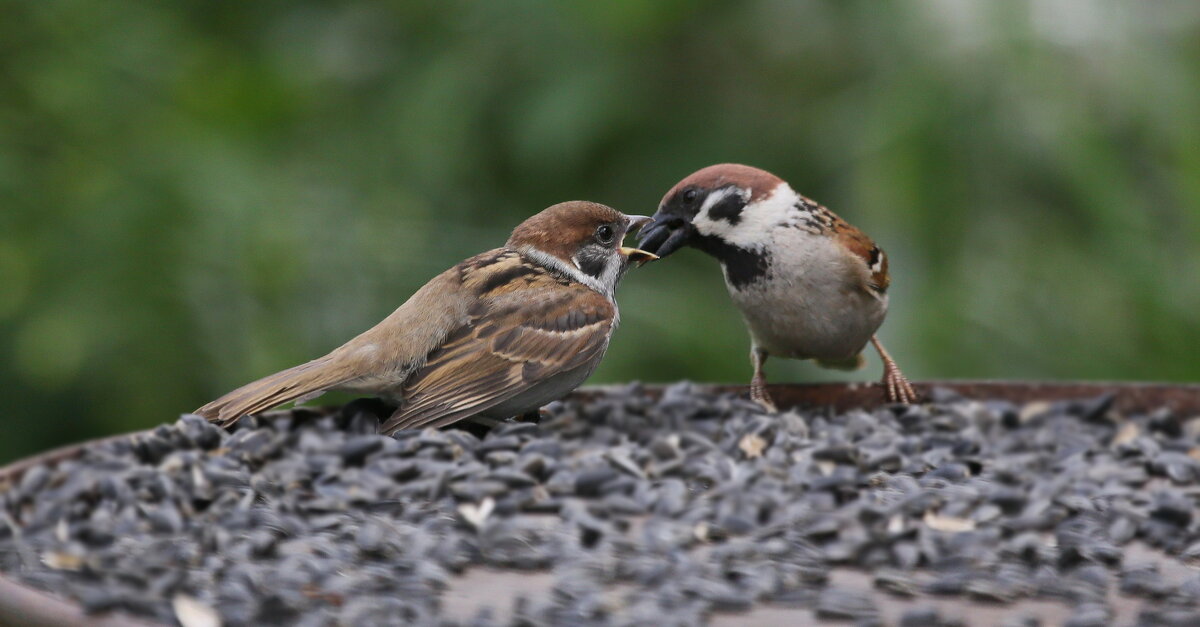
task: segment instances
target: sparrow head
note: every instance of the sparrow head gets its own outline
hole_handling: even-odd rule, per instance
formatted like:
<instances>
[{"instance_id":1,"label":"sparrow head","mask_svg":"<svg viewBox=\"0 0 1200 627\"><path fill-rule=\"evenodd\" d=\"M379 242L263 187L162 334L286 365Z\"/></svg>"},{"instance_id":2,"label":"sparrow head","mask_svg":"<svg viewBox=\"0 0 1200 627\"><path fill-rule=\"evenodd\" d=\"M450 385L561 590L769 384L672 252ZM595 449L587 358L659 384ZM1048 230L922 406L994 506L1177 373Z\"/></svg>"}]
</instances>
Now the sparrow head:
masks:
<instances>
[{"instance_id":1,"label":"sparrow head","mask_svg":"<svg viewBox=\"0 0 1200 627\"><path fill-rule=\"evenodd\" d=\"M639 247L663 258L688 244L712 252L716 242L747 248L759 246L769 239L765 231L773 222L774 198L778 189L788 186L781 178L763 170L739 164L718 164L701 169L680 181L663 198L650 224L641 230Z\"/></svg>"},{"instance_id":2,"label":"sparrow head","mask_svg":"<svg viewBox=\"0 0 1200 627\"><path fill-rule=\"evenodd\" d=\"M643 216L628 216L605 205L584 201L570 201L554 205L529 218L516 227L506 245L521 252L549 269L561 272L610 296L631 262L640 265L659 257L642 250L621 246L625 235L649 222L650 218Z\"/></svg>"}]
</instances>

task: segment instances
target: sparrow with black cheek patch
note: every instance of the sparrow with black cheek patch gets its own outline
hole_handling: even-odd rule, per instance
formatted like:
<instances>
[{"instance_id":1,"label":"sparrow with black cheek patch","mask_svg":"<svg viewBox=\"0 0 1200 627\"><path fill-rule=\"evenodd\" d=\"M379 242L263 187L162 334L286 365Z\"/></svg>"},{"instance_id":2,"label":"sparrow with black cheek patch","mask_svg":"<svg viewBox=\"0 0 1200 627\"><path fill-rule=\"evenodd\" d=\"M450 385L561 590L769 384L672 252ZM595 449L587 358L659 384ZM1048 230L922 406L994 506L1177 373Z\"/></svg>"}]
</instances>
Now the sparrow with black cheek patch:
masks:
<instances>
[{"instance_id":1,"label":"sparrow with black cheek patch","mask_svg":"<svg viewBox=\"0 0 1200 627\"><path fill-rule=\"evenodd\" d=\"M812 359L829 368L859 368L865 362L861 353L868 341L878 350L885 367L883 381L889 401L911 403L917 397L908 381L874 334L887 314L889 277L887 256L865 234L822 206L795 192L786 182L771 173L744 165L722 164L700 169L677 184L665 195L650 225L641 230L639 247L663 257L687 245L712 255L721 263L729 293L744 317L752 339L751 359L754 371L750 395L764 406L774 408L765 389L764 363L769 355L800 359Z\"/></svg>"},{"instance_id":2,"label":"sparrow with black cheek patch","mask_svg":"<svg viewBox=\"0 0 1200 627\"><path fill-rule=\"evenodd\" d=\"M198 409L197 413L226 427L241 417L291 401L303 402L331 389L378 395L400 404L380 429L385 434L406 428L440 427L474 415L502 419L532 411L569 393L590 375L602 359L619 318L614 289L632 262L640 265L658 257L620 244L626 233L650 220L642 216L627 216L602 204L578 201L554 205L521 223L503 247L469 258L432 279L382 322L322 357L252 382Z\"/></svg>"}]
</instances>

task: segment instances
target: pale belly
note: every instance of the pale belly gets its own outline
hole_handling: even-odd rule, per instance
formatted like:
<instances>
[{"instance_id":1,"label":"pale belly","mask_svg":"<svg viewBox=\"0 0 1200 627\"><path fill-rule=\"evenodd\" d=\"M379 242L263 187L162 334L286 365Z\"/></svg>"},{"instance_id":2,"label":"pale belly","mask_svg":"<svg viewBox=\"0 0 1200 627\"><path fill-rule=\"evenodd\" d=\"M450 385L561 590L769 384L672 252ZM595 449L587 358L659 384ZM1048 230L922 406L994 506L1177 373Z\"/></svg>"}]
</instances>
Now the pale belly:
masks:
<instances>
[{"instance_id":1,"label":"pale belly","mask_svg":"<svg viewBox=\"0 0 1200 627\"><path fill-rule=\"evenodd\" d=\"M755 346L765 350L771 355L800 359L846 360L859 354L884 320L887 307L886 294L880 299L860 289L846 289L853 283L832 273L845 270L840 265L819 265L820 272L796 273L789 275L781 275L777 264L770 278L741 290L730 287L729 292L734 303L741 311Z\"/></svg>"}]
</instances>

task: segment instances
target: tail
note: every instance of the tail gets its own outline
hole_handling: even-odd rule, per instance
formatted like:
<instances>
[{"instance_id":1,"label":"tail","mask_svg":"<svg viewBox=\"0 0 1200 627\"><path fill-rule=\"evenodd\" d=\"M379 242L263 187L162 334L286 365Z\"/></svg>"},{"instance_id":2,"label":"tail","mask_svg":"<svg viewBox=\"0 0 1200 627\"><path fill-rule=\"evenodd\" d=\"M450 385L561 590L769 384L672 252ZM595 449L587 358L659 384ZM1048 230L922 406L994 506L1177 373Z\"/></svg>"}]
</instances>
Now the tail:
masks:
<instances>
[{"instance_id":1,"label":"tail","mask_svg":"<svg viewBox=\"0 0 1200 627\"><path fill-rule=\"evenodd\" d=\"M327 356L276 373L245 385L197 409L195 413L226 428L243 416L263 411L287 402L297 400L308 400L347 380L344 369L331 368L331 359Z\"/></svg>"}]
</instances>

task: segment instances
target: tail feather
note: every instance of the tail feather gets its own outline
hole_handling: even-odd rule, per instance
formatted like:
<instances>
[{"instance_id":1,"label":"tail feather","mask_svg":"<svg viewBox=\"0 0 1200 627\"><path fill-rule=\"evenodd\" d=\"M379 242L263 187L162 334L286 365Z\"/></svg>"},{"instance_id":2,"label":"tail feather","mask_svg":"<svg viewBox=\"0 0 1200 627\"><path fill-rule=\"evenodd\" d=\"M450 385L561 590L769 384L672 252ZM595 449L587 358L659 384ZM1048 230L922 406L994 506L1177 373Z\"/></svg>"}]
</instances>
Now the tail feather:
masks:
<instances>
[{"instance_id":1,"label":"tail feather","mask_svg":"<svg viewBox=\"0 0 1200 627\"><path fill-rule=\"evenodd\" d=\"M329 367L329 361L326 356L318 359L281 371L240 387L198 409L195 413L223 426L229 426L243 416L263 411L293 400L313 398L326 390L348 380L343 371L335 371Z\"/></svg>"}]
</instances>

